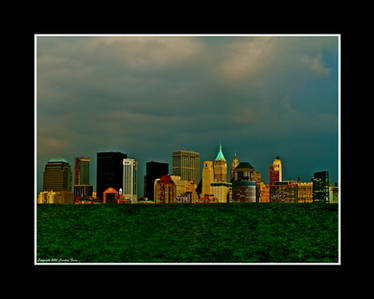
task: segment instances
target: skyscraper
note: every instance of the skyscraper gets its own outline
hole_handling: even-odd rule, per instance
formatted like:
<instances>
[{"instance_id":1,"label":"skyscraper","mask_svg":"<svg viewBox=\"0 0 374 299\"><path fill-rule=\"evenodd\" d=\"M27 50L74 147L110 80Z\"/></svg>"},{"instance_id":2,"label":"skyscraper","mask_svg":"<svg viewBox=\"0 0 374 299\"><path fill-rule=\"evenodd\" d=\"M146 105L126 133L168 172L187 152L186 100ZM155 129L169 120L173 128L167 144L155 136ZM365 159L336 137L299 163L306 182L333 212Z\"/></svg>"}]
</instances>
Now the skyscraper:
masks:
<instances>
[{"instance_id":1,"label":"skyscraper","mask_svg":"<svg viewBox=\"0 0 374 299\"><path fill-rule=\"evenodd\" d=\"M214 177L213 162L211 161L205 161L203 162L202 177L202 196L213 194L211 192L211 183L214 182Z\"/></svg>"},{"instance_id":2,"label":"skyscraper","mask_svg":"<svg viewBox=\"0 0 374 299\"><path fill-rule=\"evenodd\" d=\"M328 203L329 199L329 184L328 171L321 171L315 173L312 179L313 185L313 202L323 202Z\"/></svg>"},{"instance_id":3,"label":"skyscraper","mask_svg":"<svg viewBox=\"0 0 374 299\"><path fill-rule=\"evenodd\" d=\"M123 195L126 199L130 199L132 204L137 202L137 162L135 159L127 158L128 159L123 159Z\"/></svg>"},{"instance_id":4,"label":"skyscraper","mask_svg":"<svg viewBox=\"0 0 374 299\"><path fill-rule=\"evenodd\" d=\"M89 185L89 168L90 158L86 157L77 157L75 160L75 174L74 185Z\"/></svg>"},{"instance_id":5,"label":"skyscraper","mask_svg":"<svg viewBox=\"0 0 374 299\"><path fill-rule=\"evenodd\" d=\"M52 191L52 190L56 192L61 191L67 191L72 192L72 173L71 168L69 164L65 159L61 158L53 158L48 161L45 167L43 178L43 191Z\"/></svg>"},{"instance_id":6,"label":"skyscraper","mask_svg":"<svg viewBox=\"0 0 374 299\"><path fill-rule=\"evenodd\" d=\"M164 163L151 161L146 163L146 167L145 186L145 192L144 197L149 199L147 200L154 200L154 184L156 179L160 178L164 175L168 175L168 163Z\"/></svg>"},{"instance_id":7,"label":"skyscraper","mask_svg":"<svg viewBox=\"0 0 374 299\"><path fill-rule=\"evenodd\" d=\"M227 182L227 163L222 151L222 147L220 143L219 147L219 151L216 158L214 162L214 181L219 182Z\"/></svg>"},{"instance_id":8,"label":"skyscraper","mask_svg":"<svg viewBox=\"0 0 374 299\"><path fill-rule=\"evenodd\" d=\"M236 155L236 154L235 152L233 160L231 164L230 173L230 182L232 182L233 178L234 169L239 165L239 161Z\"/></svg>"},{"instance_id":9,"label":"skyscraper","mask_svg":"<svg viewBox=\"0 0 374 299\"><path fill-rule=\"evenodd\" d=\"M85 197L89 197L92 196L93 191L93 187L89 182L89 170L90 158L86 157L77 157L75 160L75 167L74 190L74 197L77 201Z\"/></svg>"},{"instance_id":10,"label":"skyscraper","mask_svg":"<svg viewBox=\"0 0 374 299\"><path fill-rule=\"evenodd\" d=\"M200 154L196 152L181 150L172 152L172 169L173 175L180 176L182 180L193 180L194 184L198 185L200 181Z\"/></svg>"},{"instance_id":11,"label":"skyscraper","mask_svg":"<svg viewBox=\"0 0 374 299\"><path fill-rule=\"evenodd\" d=\"M269 170L269 184L270 186L274 184L274 182L278 182L280 177L279 176L279 171L275 171L273 165L270 165Z\"/></svg>"},{"instance_id":12,"label":"skyscraper","mask_svg":"<svg viewBox=\"0 0 374 299\"><path fill-rule=\"evenodd\" d=\"M97 196L102 202L103 198L103 192L107 189L111 187L118 191L123 187L123 159L127 158L127 155L120 152L101 152L97 154L97 176L96 178L97 182L96 186L97 190Z\"/></svg>"},{"instance_id":13,"label":"skyscraper","mask_svg":"<svg viewBox=\"0 0 374 299\"><path fill-rule=\"evenodd\" d=\"M273 165L274 171L278 173L278 181L281 182L282 180L282 164L279 156L277 156L273 161Z\"/></svg>"}]
</instances>

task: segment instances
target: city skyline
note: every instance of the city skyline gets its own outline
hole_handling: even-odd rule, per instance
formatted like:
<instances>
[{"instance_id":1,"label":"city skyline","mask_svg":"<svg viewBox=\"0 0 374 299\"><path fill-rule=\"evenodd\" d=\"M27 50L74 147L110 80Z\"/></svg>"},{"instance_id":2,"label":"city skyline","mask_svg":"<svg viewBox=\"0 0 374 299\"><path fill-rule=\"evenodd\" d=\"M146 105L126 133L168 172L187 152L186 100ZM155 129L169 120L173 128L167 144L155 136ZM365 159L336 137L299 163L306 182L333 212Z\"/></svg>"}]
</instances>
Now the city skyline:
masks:
<instances>
[{"instance_id":1,"label":"city skyline","mask_svg":"<svg viewBox=\"0 0 374 299\"><path fill-rule=\"evenodd\" d=\"M107 151L124 153L138 161L138 196L142 196L146 162L154 161L168 163L171 173L172 151L184 149L200 153L200 176L204 159L214 161L218 145L222 144L229 168L235 153L240 161L248 161L259 171L263 182L269 183L269 167L275 157L281 156L284 179L300 179L308 182L316 171L328 170L331 182L338 182L338 56L338 36L304 37L192 36L186 37L142 36L88 37L49 37L37 36L37 54L37 193L42 190L44 166L49 159L59 157L65 158L73 169L75 157L90 157L90 182L96 191L96 153Z\"/></svg>"}]
</instances>

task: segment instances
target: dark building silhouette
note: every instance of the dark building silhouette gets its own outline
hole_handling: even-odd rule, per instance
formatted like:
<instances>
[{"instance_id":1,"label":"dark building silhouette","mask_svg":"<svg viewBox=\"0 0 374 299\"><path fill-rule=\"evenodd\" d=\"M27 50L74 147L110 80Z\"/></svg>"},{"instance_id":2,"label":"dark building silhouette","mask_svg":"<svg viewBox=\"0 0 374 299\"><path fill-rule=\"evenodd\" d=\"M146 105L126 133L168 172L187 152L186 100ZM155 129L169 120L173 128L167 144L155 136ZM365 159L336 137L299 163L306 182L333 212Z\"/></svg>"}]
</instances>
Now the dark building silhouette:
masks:
<instances>
[{"instance_id":1,"label":"dark building silhouette","mask_svg":"<svg viewBox=\"0 0 374 299\"><path fill-rule=\"evenodd\" d=\"M97 196L102 202L103 198L103 192L110 187L115 189L118 192L121 187L122 189L123 181L123 159L127 158L127 155L120 152L101 152L97 154L97 175L96 179L97 181L96 186Z\"/></svg>"},{"instance_id":2,"label":"dark building silhouette","mask_svg":"<svg viewBox=\"0 0 374 299\"><path fill-rule=\"evenodd\" d=\"M328 203L329 199L329 184L328 171L320 171L322 172L318 172L314 173L314 175L312 179L313 185L313 202L323 202Z\"/></svg>"},{"instance_id":3,"label":"dark building silhouette","mask_svg":"<svg viewBox=\"0 0 374 299\"><path fill-rule=\"evenodd\" d=\"M150 200L154 200L154 183L157 178L161 178L164 175L168 175L168 163L164 163L151 161L146 163L146 167L145 186L145 192L144 197L147 197L149 201Z\"/></svg>"},{"instance_id":4,"label":"dark building silhouette","mask_svg":"<svg viewBox=\"0 0 374 299\"><path fill-rule=\"evenodd\" d=\"M71 168L69 164L65 159L61 158L54 158L49 160L45 168L43 179L43 191L53 191L57 192L62 191L67 191L72 192L72 173Z\"/></svg>"}]
</instances>

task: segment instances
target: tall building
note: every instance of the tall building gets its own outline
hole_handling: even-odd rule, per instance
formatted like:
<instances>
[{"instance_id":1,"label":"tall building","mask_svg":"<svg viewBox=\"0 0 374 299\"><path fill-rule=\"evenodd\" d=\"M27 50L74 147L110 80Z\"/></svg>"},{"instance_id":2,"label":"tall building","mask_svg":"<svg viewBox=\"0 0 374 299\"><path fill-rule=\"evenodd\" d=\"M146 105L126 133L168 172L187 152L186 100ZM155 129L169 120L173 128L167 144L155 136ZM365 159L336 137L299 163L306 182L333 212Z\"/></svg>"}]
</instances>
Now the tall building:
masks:
<instances>
[{"instance_id":1,"label":"tall building","mask_svg":"<svg viewBox=\"0 0 374 299\"><path fill-rule=\"evenodd\" d=\"M156 179L154 185L154 191L155 189L154 195L155 195L154 199L155 203L175 203L176 201L176 185L171 178L170 175L165 175L160 178L161 179Z\"/></svg>"},{"instance_id":2,"label":"tall building","mask_svg":"<svg viewBox=\"0 0 374 299\"><path fill-rule=\"evenodd\" d=\"M192 180L197 186L200 181L200 154L196 152L189 151L183 150L177 150L172 153L172 171L173 175L180 176L182 180Z\"/></svg>"},{"instance_id":3,"label":"tall building","mask_svg":"<svg viewBox=\"0 0 374 299\"><path fill-rule=\"evenodd\" d=\"M233 180L233 176L234 170L239 164L239 161L236 155L236 154L235 152L233 160L231 164L230 173L230 182L234 181Z\"/></svg>"},{"instance_id":4,"label":"tall building","mask_svg":"<svg viewBox=\"0 0 374 299\"><path fill-rule=\"evenodd\" d=\"M75 160L75 174L74 185L89 185L89 170L90 158L86 157L77 157Z\"/></svg>"},{"instance_id":5,"label":"tall building","mask_svg":"<svg viewBox=\"0 0 374 299\"><path fill-rule=\"evenodd\" d=\"M48 161L45 167L43 178L43 191L53 191L57 192L60 191L67 191L72 192L72 173L71 168L69 164L65 159L61 158L53 158Z\"/></svg>"},{"instance_id":6,"label":"tall building","mask_svg":"<svg viewBox=\"0 0 374 299\"><path fill-rule=\"evenodd\" d=\"M132 204L137 202L137 162L135 159L129 158L125 158L127 159L123 159L123 195L125 199L130 199Z\"/></svg>"},{"instance_id":7,"label":"tall building","mask_svg":"<svg viewBox=\"0 0 374 299\"><path fill-rule=\"evenodd\" d=\"M73 186L74 192L74 198L77 200L87 197L91 197L93 192L93 187L94 186L90 185L89 178L89 170L90 158L86 157L77 157L75 160L75 169L74 188Z\"/></svg>"},{"instance_id":8,"label":"tall building","mask_svg":"<svg viewBox=\"0 0 374 299\"><path fill-rule=\"evenodd\" d=\"M274 158L272 165L269 168L269 184L270 186L274 184L274 182L277 182L282 181L282 166L281 161L279 156L277 156L275 160Z\"/></svg>"},{"instance_id":9,"label":"tall building","mask_svg":"<svg viewBox=\"0 0 374 299\"><path fill-rule=\"evenodd\" d=\"M168 175L169 172L168 163L156 162L152 161L146 163L146 167L145 186L145 191L144 198L148 198L148 200L154 200L154 188L155 180L162 177L164 175Z\"/></svg>"},{"instance_id":10,"label":"tall building","mask_svg":"<svg viewBox=\"0 0 374 299\"><path fill-rule=\"evenodd\" d=\"M202 196L203 196L211 194L211 184L214 180L214 176L213 163L212 161L205 161L203 162L202 177L202 192L201 190Z\"/></svg>"},{"instance_id":11,"label":"tall building","mask_svg":"<svg viewBox=\"0 0 374 299\"><path fill-rule=\"evenodd\" d=\"M214 162L214 181L219 182L227 182L227 163L225 157L224 157L221 144L219 146L219 151L216 158Z\"/></svg>"},{"instance_id":12,"label":"tall building","mask_svg":"<svg viewBox=\"0 0 374 299\"><path fill-rule=\"evenodd\" d=\"M97 184L96 182L97 197L103 202L103 193L106 189L110 188L114 188L118 192L123 186L123 159L127 158L127 155L120 152L98 152L97 155L97 178L96 176Z\"/></svg>"},{"instance_id":13,"label":"tall building","mask_svg":"<svg viewBox=\"0 0 374 299\"><path fill-rule=\"evenodd\" d=\"M275 171L273 165L270 165L269 170L269 184L270 186L274 184L274 182L278 182L279 180L279 171Z\"/></svg>"},{"instance_id":14,"label":"tall building","mask_svg":"<svg viewBox=\"0 0 374 299\"><path fill-rule=\"evenodd\" d=\"M273 163L274 171L278 173L278 181L282 182L282 164L279 156L277 156L276 159L274 159Z\"/></svg>"},{"instance_id":15,"label":"tall building","mask_svg":"<svg viewBox=\"0 0 374 299\"><path fill-rule=\"evenodd\" d=\"M321 171L315 173L312 179L313 187L313 202L321 202L328 203L329 199L329 184L328 171Z\"/></svg>"}]
</instances>

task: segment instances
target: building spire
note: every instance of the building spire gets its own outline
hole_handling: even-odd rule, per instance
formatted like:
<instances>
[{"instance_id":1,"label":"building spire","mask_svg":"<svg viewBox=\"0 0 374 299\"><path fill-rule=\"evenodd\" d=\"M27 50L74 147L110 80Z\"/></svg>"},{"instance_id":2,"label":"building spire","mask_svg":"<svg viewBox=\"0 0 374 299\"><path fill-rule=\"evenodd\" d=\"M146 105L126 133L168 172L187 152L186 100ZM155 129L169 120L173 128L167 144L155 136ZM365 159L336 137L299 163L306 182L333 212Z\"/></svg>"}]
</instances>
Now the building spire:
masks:
<instances>
[{"instance_id":1,"label":"building spire","mask_svg":"<svg viewBox=\"0 0 374 299\"><path fill-rule=\"evenodd\" d=\"M226 161L226 160L223 154L222 150L222 146L220 143L219 147L219 151L215 160L222 160Z\"/></svg>"}]
</instances>

